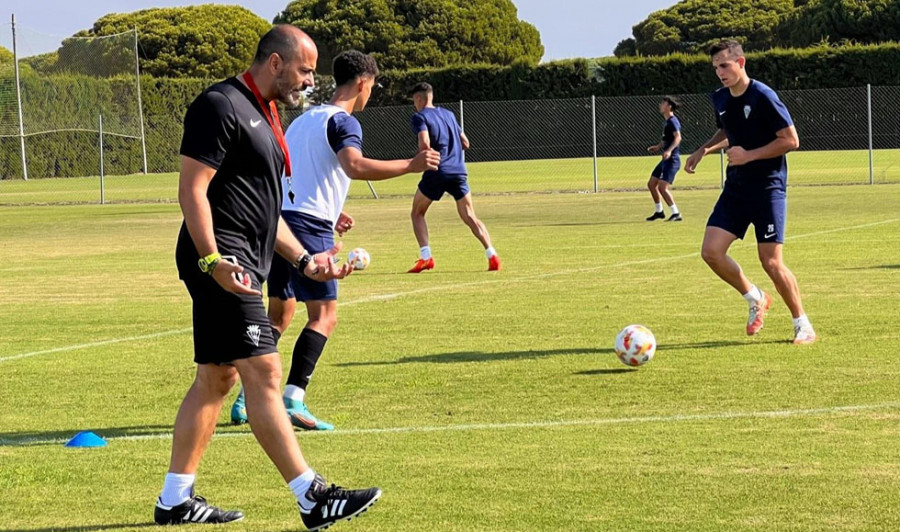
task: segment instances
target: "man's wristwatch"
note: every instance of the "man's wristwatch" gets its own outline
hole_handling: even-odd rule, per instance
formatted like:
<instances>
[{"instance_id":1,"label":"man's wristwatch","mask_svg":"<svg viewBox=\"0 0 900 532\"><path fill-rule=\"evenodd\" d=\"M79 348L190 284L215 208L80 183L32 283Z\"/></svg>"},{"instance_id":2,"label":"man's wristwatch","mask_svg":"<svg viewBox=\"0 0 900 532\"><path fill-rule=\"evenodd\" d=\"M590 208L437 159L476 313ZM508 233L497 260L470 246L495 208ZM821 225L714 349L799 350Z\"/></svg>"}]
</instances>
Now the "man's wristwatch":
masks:
<instances>
[{"instance_id":1,"label":"man's wristwatch","mask_svg":"<svg viewBox=\"0 0 900 532\"><path fill-rule=\"evenodd\" d=\"M217 252L206 256L199 259L198 264L201 271L210 275L212 275L213 272L218 263L222 260L222 255Z\"/></svg>"},{"instance_id":2,"label":"man's wristwatch","mask_svg":"<svg viewBox=\"0 0 900 532\"><path fill-rule=\"evenodd\" d=\"M297 264L297 269L300 273L300 274L305 276L305 269L308 264L313 260L313 256L308 253L303 253L299 258Z\"/></svg>"}]
</instances>

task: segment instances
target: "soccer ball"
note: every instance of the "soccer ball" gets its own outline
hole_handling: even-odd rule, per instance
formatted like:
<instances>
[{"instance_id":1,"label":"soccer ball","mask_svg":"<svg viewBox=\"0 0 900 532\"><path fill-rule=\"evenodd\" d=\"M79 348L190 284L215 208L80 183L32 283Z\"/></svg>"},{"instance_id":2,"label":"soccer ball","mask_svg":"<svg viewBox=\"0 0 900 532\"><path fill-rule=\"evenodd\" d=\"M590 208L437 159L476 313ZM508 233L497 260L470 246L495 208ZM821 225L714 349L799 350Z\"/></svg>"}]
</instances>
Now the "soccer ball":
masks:
<instances>
[{"instance_id":1,"label":"soccer ball","mask_svg":"<svg viewBox=\"0 0 900 532\"><path fill-rule=\"evenodd\" d=\"M363 270L367 268L370 263L370 255L364 248L355 248L348 254L348 262L352 265L355 270Z\"/></svg>"},{"instance_id":2,"label":"soccer ball","mask_svg":"<svg viewBox=\"0 0 900 532\"><path fill-rule=\"evenodd\" d=\"M615 345L615 351L620 361L626 365L631 366L640 366L650 361L654 356L657 344L654 336L649 329L641 325L629 325L622 330L616 338Z\"/></svg>"}]
</instances>

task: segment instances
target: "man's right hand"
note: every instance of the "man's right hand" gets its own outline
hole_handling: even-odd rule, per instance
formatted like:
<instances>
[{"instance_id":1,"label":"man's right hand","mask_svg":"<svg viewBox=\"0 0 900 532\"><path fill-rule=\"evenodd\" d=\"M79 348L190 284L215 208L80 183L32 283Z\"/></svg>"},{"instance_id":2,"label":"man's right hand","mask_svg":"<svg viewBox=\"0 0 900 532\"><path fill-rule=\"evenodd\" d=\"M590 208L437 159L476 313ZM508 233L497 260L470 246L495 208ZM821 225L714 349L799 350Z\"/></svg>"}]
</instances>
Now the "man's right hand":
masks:
<instances>
[{"instance_id":1,"label":"man's right hand","mask_svg":"<svg viewBox=\"0 0 900 532\"><path fill-rule=\"evenodd\" d=\"M432 149L429 149L418 152L415 157L410 160L409 169L409 173L414 173L423 172L427 170L437 170L440 162L440 153Z\"/></svg>"},{"instance_id":2,"label":"man's right hand","mask_svg":"<svg viewBox=\"0 0 900 532\"><path fill-rule=\"evenodd\" d=\"M697 166L705 155L705 148L700 148L691 155L686 162L684 168L686 172L690 174L694 174Z\"/></svg>"},{"instance_id":3,"label":"man's right hand","mask_svg":"<svg viewBox=\"0 0 900 532\"><path fill-rule=\"evenodd\" d=\"M254 295L261 295L261 292L252 288L249 274L244 273L244 267L234 264L226 260L220 259L212 273L213 279L224 289L229 292L237 294Z\"/></svg>"}]
</instances>

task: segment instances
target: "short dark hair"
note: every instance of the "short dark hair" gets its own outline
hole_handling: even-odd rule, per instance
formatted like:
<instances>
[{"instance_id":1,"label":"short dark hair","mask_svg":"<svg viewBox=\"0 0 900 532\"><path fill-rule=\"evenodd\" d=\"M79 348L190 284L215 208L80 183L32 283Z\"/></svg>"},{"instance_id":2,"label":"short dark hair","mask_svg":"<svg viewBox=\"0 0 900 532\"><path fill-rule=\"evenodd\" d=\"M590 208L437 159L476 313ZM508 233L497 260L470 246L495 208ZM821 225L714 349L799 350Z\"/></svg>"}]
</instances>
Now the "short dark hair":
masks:
<instances>
[{"instance_id":1,"label":"short dark hair","mask_svg":"<svg viewBox=\"0 0 900 532\"><path fill-rule=\"evenodd\" d=\"M671 96L664 96L661 101L666 102L669 104L673 112L681 107L681 103L679 99L675 97Z\"/></svg>"},{"instance_id":2,"label":"short dark hair","mask_svg":"<svg viewBox=\"0 0 900 532\"><path fill-rule=\"evenodd\" d=\"M430 95L433 94L433 87L429 83L425 82L419 82L412 87L408 93L408 96L411 97L416 94L423 92Z\"/></svg>"},{"instance_id":3,"label":"short dark hair","mask_svg":"<svg viewBox=\"0 0 900 532\"><path fill-rule=\"evenodd\" d=\"M745 56L742 46L738 41L731 39L727 40L723 40L711 45L708 51L710 58L714 57L721 52L727 50L730 56L736 58Z\"/></svg>"},{"instance_id":4,"label":"short dark hair","mask_svg":"<svg viewBox=\"0 0 900 532\"><path fill-rule=\"evenodd\" d=\"M341 86L360 77L367 76L378 77L379 71L376 61L372 56L356 50L347 50L337 55L333 61L333 73L334 81L336 86Z\"/></svg>"},{"instance_id":5,"label":"short dark hair","mask_svg":"<svg viewBox=\"0 0 900 532\"><path fill-rule=\"evenodd\" d=\"M265 34L260 39L254 59L254 63L259 64L264 62L274 53L278 54L286 62L292 61L299 44L296 36L296 32L292 31L293 26L286 24L278 24L274 26Z\"/></svg>"}]
</instances>

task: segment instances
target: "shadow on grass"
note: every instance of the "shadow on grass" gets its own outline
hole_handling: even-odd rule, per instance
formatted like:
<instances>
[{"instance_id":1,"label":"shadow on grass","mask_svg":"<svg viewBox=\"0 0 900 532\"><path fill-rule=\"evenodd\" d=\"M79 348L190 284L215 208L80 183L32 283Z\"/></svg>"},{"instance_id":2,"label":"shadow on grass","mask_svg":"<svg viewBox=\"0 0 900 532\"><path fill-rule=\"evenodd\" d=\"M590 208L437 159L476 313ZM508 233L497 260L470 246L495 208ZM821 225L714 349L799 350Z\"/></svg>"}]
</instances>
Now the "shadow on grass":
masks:
<instances>
[{"instance_id":1,"label":"shadow on grass","mask_svg":"<svg viewBox=\"0 0 900 532\"><path fill-rule=\"evenodd\" d=\"M73 526L54 527L46 528L12 529L0 528L0 532L84 532L127 529L138 528L158 527L157 523L149 522L142 523L127 523L113 524L95 525Z\"/></svg>"},{"instance_id":2,"label":"shadow on grass","mask_svg":"<svg viewBox=\"0 0 900 532\"><path fill-rule=\"evenodd\" d=\"M543 358L552 356L569 355L581 355L612 354L614 349L578 348L567 348L565 349L530 350L499 352L477 352L473 351L444 353L410 357L387 361L350 362L335 364L335 366L344 367L394 365L413 363L454 363L485 362Z\"/></svg>"},{"instance_id":3,"label":"shadow on grass","mask_svg":"<svg viewBox=\"0 0 900 532\"><path fill-rule=\"evenodd\" d=\"M509 351L503 352L481 352L471 351L442 353L402 358L394 360L345 362L333 365L340 367L383 366L416 363L455 363L488 362L543 358L552 356L614 354L614 350L610 348L563 348L559 349ZM672 344L663 344L658 347L658 351L667 351L723 348L727 347L790 343L791 339L768 340L762 341L749 338L741 341L733 340L727 340Z\"/></svg>"},{"instance_id":4,"label":"shadow on grass","mask_svg":"<svg viewBox=\"0 0 900 532\"><path fill-rule=\"evenodd\" d=\"M781 339L759 340L751 338L743 340L727 340L672 344L660 344L657 349L657 352L682 350L705 349L711 349L740 346L766 345L769 344L790 344L793 340L788 338Z\"/></svg>"},{"instance_id":5,"label":"shadow on grass","mask_svg":"<svg viewBox=\"0 0 900 532\"><path fill-rule=\"evenodd\" d=\"M615 374L630 373L638 371L636 368L604 368L600 369L580 371L573 374L576 375L589 376L600 375L606 375Z\"/></svg>"},{"instance_id":6,"label":"shadow on grass","mask_svg":"<svg viewBox=\"0 0 900 532\"><path fill-rule=\"evenodd\" d=\"M863 267L845 268L841 268L841 270L846 271L861 271L882 269L883 270L889 270L900 269L900 264L885 264L883 265L867 266Z\"/></svg>"}]
</instances>

